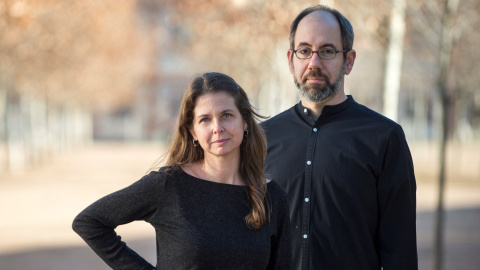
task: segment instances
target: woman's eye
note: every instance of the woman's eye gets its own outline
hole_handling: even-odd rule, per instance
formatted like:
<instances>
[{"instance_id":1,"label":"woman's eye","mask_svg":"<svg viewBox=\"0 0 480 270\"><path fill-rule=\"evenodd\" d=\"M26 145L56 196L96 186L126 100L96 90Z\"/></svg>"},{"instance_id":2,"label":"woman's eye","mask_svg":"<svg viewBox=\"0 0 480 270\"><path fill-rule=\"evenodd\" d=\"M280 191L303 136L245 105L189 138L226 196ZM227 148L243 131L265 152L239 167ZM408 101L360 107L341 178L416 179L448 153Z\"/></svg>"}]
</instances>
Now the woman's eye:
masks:
<instances>
[{"instance_id":1,"label":"woman's eye","mask_svg":"<svg viewBox=\"0 0 480 270\"><path fill-rule=\"evenodd\" d=\"M207 122L210 120L207 118L204 118L200 119L200 122Z\"/></svg>"},{"instance_id":2,"label":"woman's eye","mask_svg":"<svg viewBox=\"0 0 480 270\"><path fill-rule=\"evenodd\" d=\"M224 116L222 117L227 118L232 116L232 114L228 113L226 113L222 115Z\"/></svg>"}]
</instances>

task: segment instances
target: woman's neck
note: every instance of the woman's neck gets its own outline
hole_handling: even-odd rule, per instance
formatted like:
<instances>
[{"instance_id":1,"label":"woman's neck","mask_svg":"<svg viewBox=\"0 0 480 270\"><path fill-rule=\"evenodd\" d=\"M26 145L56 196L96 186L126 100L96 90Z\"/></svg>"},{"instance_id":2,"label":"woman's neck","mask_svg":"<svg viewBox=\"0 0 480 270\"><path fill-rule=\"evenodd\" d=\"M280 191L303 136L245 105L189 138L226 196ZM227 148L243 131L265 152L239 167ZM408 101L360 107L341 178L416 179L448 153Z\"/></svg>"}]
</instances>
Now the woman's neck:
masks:
<instances>
[{"instance_id":1,"label":"woman's neck","mask_svg":"<svg viewBox=\"0 0 480 270\"><path fill-rule=\"evenodd\" d=\"M182 167L187 173L191 174L196 177L202 179L215 182L236 185L244 185L244 183L240 176L239 171L239 158L233 158L215 157L207 157L194 163L188 164Z\"/></svg>"}]
</instances>

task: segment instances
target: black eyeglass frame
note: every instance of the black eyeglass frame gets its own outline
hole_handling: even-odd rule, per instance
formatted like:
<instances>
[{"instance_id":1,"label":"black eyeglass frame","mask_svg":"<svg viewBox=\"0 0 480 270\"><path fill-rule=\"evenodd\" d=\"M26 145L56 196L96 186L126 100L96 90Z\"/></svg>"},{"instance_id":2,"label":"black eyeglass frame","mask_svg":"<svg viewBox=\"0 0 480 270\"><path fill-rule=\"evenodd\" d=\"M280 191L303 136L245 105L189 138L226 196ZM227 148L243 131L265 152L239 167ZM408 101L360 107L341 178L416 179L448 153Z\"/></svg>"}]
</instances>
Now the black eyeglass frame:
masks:
<instances>
[{"instance_id":1,"label":"black eyeglass frame","mask_svg":"<svg viewBox=\"0 0 480 270\"><path fill-rule=\"evenodd\" d=\"M326 60L330 60L335 58L338 53L343 52L347 52L350 50L341 50L341 51L329 48L322 49L315 51L308 48L300 48L296 50L292 50L297 58L301 60L304 60L311 59L312 56L313 58L314 52L315 54L316 52L320 59ZM307 50L311 51L311 55L309 57L303 58L302 58L297 55L297 51L300 50ZM330 50L336 53L330 58L325 58L320 55L321 50L322 51L327 51L325 50Z\"/></svg>"}]
</instances>

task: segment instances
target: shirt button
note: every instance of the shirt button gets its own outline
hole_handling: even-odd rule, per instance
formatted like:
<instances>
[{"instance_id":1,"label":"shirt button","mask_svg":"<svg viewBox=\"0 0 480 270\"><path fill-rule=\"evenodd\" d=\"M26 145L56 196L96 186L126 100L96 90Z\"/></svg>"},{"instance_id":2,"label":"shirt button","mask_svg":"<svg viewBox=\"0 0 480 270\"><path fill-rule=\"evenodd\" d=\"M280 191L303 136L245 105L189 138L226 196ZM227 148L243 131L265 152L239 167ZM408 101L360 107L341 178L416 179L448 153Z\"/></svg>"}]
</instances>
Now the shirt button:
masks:
<instances>
[{"instance_id":1,"label":"shirt button","mask_svg":"<svg viewBox=\"0 0 480 270\"><path fill-rule=\"evenodd\" d=\"M309 198L305 198L305 202L309 202Z\"/></svg>"},{"instance_id":2,"label":"shirt button","mask_svg":"<svg viewBox=\"0 0 480 270\"><path fill-rule=\"evenodd\" d=\"M313 131L316 132L317 132L317 128L313 128Z\"/></svg>"},{"instance_id":3,"label":"shirt button","mask_svg":"<svg viewBox=\"0 0 480 270\"><path fill-rule=\"evenodd\" d=\"M307 161L307 165L311 165L311 161Z\"/></svg>"},{"instance_id":4,"label":"shirt button","mask_svg":"<svg viewBox=\"0 0 480 270\"><path fill-rule=\"evenodd\" d=\"M304 234L303 237L305 239L307 239L308 235L307 237L307 234Z\"/></svg>"}]
</instances>

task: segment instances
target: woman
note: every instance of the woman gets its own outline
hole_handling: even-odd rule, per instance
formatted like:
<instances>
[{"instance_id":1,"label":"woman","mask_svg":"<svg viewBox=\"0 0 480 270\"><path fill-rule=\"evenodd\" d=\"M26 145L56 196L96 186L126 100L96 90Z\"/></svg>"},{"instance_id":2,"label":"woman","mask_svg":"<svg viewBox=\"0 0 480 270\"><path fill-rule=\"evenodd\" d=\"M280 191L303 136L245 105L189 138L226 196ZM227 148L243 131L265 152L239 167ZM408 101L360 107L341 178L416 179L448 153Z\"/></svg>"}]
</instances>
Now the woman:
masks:
<instances>
[{"instance_id":1,"label":"woman","mask_svg":"<svg viewBox=\"0 0 480 270\"><path fill-rule=\"evenodd\" d=\"M229 76L219 73L206 73L193 78L187 88L182 101L177 129L167 155L166 165L158 171L151 172L132 185L98 200L79 214L73 222L73 228L108 265L115 269L291 269L290 238L287 198L285 193L276 182L267 180L263 173L264 160L266 153L266 141L264 132L255 120L260 116L254 112L243 89ZM155 228L157 247L157 268L153 266L123 243L113 230L119 225L128 223L135 220L145 220Z\"/></svg>"}]
</instances>

